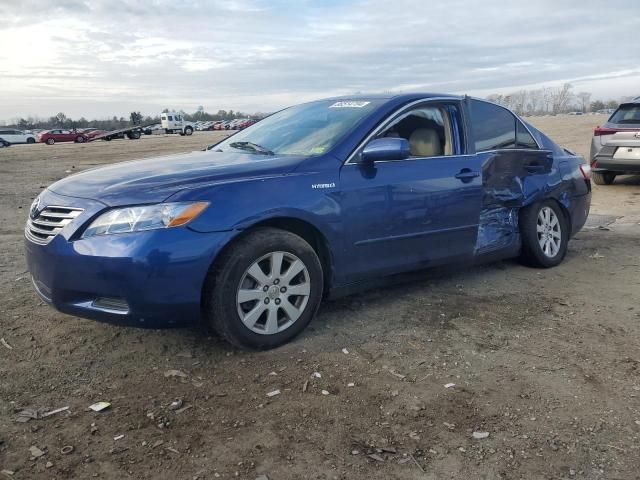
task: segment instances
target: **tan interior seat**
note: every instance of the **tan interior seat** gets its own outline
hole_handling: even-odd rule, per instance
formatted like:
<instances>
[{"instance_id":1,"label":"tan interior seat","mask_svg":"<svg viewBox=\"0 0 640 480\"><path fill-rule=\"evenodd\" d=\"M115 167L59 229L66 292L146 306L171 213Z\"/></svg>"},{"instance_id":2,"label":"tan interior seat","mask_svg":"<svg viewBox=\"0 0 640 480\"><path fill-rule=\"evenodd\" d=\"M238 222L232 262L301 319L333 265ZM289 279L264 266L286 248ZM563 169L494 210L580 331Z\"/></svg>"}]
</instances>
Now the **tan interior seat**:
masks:
<instances>
[{"instance_id":1,"label":"tan interior seat","mask_svg":"<svg viewBox=\"0 0 640 480\"><path fill-rule=\"evenodd\" d=\"M438 156L443 155L443 151L440 139L436 131L436 130L428 128L420 128L412 132L409 139L410 149L411 156L425 157L430 156Z\"/></svg>"}]
</instances>

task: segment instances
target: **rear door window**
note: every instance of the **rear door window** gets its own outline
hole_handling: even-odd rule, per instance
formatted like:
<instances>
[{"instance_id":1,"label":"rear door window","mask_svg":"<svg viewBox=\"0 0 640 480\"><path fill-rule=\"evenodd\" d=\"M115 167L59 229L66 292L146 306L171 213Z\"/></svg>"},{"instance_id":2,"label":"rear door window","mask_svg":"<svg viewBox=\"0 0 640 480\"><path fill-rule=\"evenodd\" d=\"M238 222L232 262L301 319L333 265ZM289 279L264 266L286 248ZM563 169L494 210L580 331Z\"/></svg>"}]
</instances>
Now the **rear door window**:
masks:
<instances>
[{"instance_id":1,"label":"rear door window","mask_svg":"<svg viewBox=\"0 0 640 480\"><path fill-rule=\"evenodd\" d=\"M516 133L516 120L513 114L506 109L496 105L487 102L475 100L471 100L471 106L470 110L472 127L475 140L475 148L476 152L488 151L492 150L517 148Z\"/></svg>"}]
</instances>

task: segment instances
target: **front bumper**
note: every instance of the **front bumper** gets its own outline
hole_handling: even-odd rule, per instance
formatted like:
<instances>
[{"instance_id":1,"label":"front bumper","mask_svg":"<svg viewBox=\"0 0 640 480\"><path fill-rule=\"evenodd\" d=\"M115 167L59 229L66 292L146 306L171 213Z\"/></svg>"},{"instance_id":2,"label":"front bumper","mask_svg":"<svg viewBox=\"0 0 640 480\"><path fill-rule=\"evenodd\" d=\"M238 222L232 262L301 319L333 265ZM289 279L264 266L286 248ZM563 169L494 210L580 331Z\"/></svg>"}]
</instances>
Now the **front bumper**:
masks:
<instances>
[{"instance_id":1,"label":"front bumper","mask_svg":"<svg viewBox=\"0 0 640 480\"><path fill-rule=\"evenodd\" d=\"M26 259L35 289L42 299L64 313L116 324L153 327L186 325L199 321L202 289L209 267L222 247L229 241L234 232L199 233L184 227L133 233L99 236L86 239L75 239L74 232L96 214L94 202L56 196L56 205L63 201L84 208L85 212L46 245L37 244L25 238ZM50 203L52 196L49 191L43 200Z\"/></svg>"}]
</instances>

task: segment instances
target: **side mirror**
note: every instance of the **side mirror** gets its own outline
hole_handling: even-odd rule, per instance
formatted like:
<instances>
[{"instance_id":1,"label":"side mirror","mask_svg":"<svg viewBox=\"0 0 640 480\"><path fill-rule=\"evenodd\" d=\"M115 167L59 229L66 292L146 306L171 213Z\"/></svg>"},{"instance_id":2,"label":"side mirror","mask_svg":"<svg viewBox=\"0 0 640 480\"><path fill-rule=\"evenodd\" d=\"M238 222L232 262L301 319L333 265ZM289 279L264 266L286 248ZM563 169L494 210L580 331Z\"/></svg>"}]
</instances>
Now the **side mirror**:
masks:
<instances>
[{"instance_id":1,"label":"side mirror","mask_svg":"<svg viewBox=\"0 0 640 480\"><path fill-rule=\"evenodd\" d=\"M376 161L389 160L400 160L408 158L410 155L410 146L408 141L404 138L392 137L386 137L382 138L378 138L371 141L365 146L361 154L361 163L372 163Z\"/></svg>"}]
</instances>

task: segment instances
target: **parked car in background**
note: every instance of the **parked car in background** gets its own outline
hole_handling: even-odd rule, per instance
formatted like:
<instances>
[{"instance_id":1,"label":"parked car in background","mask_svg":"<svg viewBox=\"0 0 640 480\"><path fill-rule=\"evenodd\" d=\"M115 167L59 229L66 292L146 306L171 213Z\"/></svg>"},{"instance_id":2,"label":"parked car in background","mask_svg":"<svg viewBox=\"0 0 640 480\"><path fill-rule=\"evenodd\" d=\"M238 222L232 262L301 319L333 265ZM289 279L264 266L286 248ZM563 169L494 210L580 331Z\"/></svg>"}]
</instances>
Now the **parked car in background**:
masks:
<instances>
[{"instance_id":1,"label":"parked car in background","mask_svg":"<svg viewBox=\"0 0 640 480\"><path fill-rule=\"evenodd\" d=\"M561 147L506 108L479 99L439 94L406 94L394 96L375 95L321 100L284 109L202 151L116 164L81 172L54 183L34 200L25 229L27 265L36 291L44 301L69 314L121 324L155 327L204 321L236 346L267 349L289 341L311 322L323 296L344 294L387 275L455 262L464 263L515 256L536 267L554 267L564 259L570 238L581 229L589 213L591 194L588 165L581 157Z\"/></svg>"},{"instance_id":2,"label":"parked car in background","mask_svg":"<svg viewBox=\"0 0 640 480\"><path fill-rule=\"evenodd\" d=\"M97 136L104 134L107 131L95 128L86 128L84 129L78 129L79 133L80 132L90 140Z\"/></svg>"},{"instance_id":3,"label":"parked car in background","mask_svg":"<svg viewBox=\"0 0 640 480\"><path fill-rule=\"evenodd\" d=\"M3 128L4 127L0 127L0 137L12 144L32 143L36 143L36 137L31 133L27 133L20 130Z\"/></svg>"},{"instance_id":4,"label":"parked car in background","mask_svg":"<svg viewBox=\"0 0 640 480\"><path fill-rule=\"evenodd\" d=\"M41 132L37 135L37 141L43 143L50 145L52 145L58 142L70 142L83 143L87 141L88 137L81 131L76 130L54 129L52 130L48 130Z\"/></svg>"},{"instance_id":5,"label":"parked car in background","mask_svg":"<svg viewBox=\"0 0 640 480\"><path fill-rule=\"evenodd\" d=\"M164 133L164 129L163 129L161 124L156 124L145 127L142 132L146 135L158 134L162 134Z\"/></svg>"},{"instance_id":6,"label":"parked car in background","mask_svg":"<svg viewBox=\"0 0 640 480\"><path fill-rule=\"evenodd\" d=\"M258 121L255 119L247 119L242 122L241 121L240 128L243 129L244 129L256 123Z\"/></svg>"},{"instance_id":7,"label":"parked car in background","mask_svg":"<svg viewBox=\"0 0 640 480\"><path fill-rule=\"evenodd\" d=\"M2 138L0 138L0 148L10 147L11 143L7 141Z\"/></svg>"},{"instance_id":8,"label":"parked car in background","mask_svg":"<svg viewBox=\"0 0 640 480\"><path fill-rule=\"evenodd\" d=\"M599 185L609 185L613 183L617 175L628 174L640 174L640 96L629 102L621 104L604 124L594 129L591 145L590 158L594 182Z\"/></svg>"}]
</instances>

